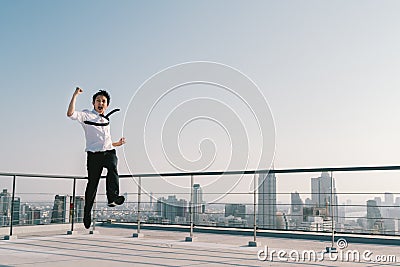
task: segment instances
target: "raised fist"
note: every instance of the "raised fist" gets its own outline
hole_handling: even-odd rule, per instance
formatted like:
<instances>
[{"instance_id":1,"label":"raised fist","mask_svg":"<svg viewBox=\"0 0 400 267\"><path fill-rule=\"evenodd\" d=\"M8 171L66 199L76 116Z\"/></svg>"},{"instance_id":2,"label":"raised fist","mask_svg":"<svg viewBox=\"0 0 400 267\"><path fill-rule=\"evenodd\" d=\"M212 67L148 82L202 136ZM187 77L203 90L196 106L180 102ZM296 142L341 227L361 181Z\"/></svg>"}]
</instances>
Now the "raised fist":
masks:
<instances>
[{"instance_id":1,"label":"raised fist","mask_svg":"<svg viewBox=\"0 0 400 267\"><path fill-rule=\"evenodd\" d=\"M79 95L79 94L83 93L83 90L81 88L77 87L76 86L75 94Z\"/></svg>"}]
</instances>

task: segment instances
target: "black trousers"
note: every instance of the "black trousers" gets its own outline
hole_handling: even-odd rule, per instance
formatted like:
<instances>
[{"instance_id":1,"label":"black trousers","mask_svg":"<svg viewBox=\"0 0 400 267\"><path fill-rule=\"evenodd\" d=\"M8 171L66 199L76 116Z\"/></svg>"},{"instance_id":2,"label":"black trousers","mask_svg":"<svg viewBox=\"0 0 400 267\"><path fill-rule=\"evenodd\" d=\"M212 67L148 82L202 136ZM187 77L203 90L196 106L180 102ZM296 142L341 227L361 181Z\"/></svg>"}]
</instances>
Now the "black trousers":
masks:
<instances>
[{"instance_id":1,"label":"black trousers","mask_svg":"<svg viewBox=\"0 0 400 267\"><path fill-rule=\"evenodd\" d=\"M118 160L115 149L102 152L87 152L87 160L88 182L86 187L85 196L85 203L84 212L89 215L93 206L97 191L98 186L103 168L107 168L106 185L106 192L108 203L112 203L119 194L119 178L117 168Z\"/></svg>"}]
</instances>

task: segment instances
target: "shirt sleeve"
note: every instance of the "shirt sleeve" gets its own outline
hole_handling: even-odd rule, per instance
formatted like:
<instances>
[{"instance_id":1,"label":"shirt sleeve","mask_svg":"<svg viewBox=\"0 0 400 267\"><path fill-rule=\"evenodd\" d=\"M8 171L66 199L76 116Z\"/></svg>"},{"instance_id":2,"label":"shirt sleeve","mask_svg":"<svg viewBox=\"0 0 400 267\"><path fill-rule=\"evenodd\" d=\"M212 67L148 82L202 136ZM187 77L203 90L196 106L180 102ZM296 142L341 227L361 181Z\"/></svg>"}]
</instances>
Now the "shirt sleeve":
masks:
<instances>
[{"instance_id":1,"label":"shirt sleeve","mask_svg":"<svg viewBox=\"0 0 400 267\"><path fill-rule=\"evenodd\" d=\"M73 120L76 120L81 123L82 123L86 120L88 119L88 115L86 111L85 113L85 109L84 111L74 111L72 115L69 117Z\"/></svg>"}]
</instances>

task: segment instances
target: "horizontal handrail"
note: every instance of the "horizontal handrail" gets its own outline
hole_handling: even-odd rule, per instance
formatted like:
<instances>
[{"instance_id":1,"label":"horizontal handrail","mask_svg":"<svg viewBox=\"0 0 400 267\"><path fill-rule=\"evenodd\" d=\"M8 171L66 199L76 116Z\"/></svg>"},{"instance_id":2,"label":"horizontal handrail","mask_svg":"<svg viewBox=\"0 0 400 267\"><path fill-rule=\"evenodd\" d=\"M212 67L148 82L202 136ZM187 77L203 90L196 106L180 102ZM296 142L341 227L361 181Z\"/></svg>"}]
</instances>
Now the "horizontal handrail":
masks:
<instances>
[{"instance_id":1,"label":"horizontal handrail","mask_svg":"<svg viewBox=\"0 0 400 267\"><path fill-rule=\"evenodd\" d=\"M81 176L63 175L58 175L44 174L40 174L22 173L0 173L0 176L7 176L14 177L12 176L31 178L50 178L69 179L86 179L86 176Z\"/></svg>"},{"instance_id":2,"label":"horizontal handrail","mask_svg":"<svg viewBox=\"0 0 400 267\"><path fill-rule=\"evenodd\" d=\"M368 166L346 167L332 167L310 168L275 169L250 170L234 171L220 171L198 172L190 172L168 173L149 173L127 174L123 174L119 175L120 178L141 177L169 177L192 176L204 176L227 175L246 175L268 173L282 174L287 173L303 173L326 172L348 172L371 171L381 171L400 170L400 166ZM19 173L1 173L0 171L0 176L16 176L20 177L45 178L77 179L86 179L88 176L70 175L57 175L41 174ZM102 178L106 178L103 175Z\"/></svg>"}]
</instances>

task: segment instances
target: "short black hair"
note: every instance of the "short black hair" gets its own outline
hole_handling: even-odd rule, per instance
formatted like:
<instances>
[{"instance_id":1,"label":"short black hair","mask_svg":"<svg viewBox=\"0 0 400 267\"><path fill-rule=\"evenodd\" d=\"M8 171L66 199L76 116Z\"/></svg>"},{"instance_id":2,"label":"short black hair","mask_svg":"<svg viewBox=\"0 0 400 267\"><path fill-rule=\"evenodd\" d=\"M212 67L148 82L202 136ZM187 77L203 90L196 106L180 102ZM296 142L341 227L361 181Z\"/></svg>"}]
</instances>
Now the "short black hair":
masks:
<instances>
[{"instance_id":1,"label":"short black hair","mask_svg":"<svg viewBox=\"0 0 400 267\"><path fill-rule=\"evenodd\" d=\"M97 96L102 95L100 96L105 96L107 99L107 105L111 104L110 103L110 96L108 92L104 90L99 90L98 92L93 95L93 103L94 103Z\"/></svg>"}]
</instances>

